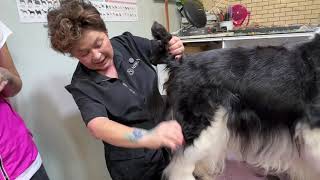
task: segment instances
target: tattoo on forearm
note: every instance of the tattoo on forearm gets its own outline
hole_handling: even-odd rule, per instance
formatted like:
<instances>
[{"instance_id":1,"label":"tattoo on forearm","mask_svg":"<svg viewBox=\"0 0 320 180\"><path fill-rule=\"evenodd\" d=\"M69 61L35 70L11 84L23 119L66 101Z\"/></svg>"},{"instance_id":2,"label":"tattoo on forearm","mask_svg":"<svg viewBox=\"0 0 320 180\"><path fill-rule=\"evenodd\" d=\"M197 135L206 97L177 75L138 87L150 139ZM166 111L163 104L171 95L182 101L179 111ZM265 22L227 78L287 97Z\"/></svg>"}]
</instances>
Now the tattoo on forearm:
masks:
<instances>
[{"instance_id":1,"label":"tattoo on forearm","mask_svg":"<svg viewBox=\"0 0 320 180\"><path fill-rule=\"evenodd\" d=\"M135 128L134 129L131 133L126 134L126 139L127 139L132 142L136 142L141 139L144 135L148 133L148 131L143 129Z\"/></svg>"}]
</instances>

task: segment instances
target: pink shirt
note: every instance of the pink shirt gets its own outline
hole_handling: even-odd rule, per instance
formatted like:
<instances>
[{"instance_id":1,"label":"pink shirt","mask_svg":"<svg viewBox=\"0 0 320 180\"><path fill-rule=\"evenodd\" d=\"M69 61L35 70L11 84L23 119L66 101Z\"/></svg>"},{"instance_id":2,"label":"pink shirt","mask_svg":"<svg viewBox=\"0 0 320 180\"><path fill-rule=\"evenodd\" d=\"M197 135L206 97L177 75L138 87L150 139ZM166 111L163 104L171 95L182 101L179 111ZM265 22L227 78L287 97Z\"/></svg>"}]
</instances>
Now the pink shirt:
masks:
<instances>
[{"instance_id":1,"label":"pink shirt","mask_svg":"<svg viewBox=\"0 0 320 180\"><path fill-rule=\"evenodd\" d=\"M25 125L21 117L16 113L8 102L0 96L0 167L0 180L5 180L6 175L10 179L15 179L26 171L33 163L36 159L38 155L38 151L34 142L33 143L32 134L28 130Z\"/></svg>"}]
</instances>

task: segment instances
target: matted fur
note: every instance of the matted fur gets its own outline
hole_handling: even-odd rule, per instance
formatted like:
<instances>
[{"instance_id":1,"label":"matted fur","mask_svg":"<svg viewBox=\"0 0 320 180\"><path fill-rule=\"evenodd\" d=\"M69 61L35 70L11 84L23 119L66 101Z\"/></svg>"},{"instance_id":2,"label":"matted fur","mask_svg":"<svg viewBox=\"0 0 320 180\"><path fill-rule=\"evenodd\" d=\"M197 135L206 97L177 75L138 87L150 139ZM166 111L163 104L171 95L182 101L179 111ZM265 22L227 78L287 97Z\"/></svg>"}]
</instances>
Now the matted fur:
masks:
<instances>
[{"instance_id":1,"label":"matted fur","mask_svg":"<svg viewBox=\"0 0 320 180\"><path fill-rule=\"evenodd\" d=\"M182 127L186 143L185 147L175 153L172 160L164 172L163 179L176 180L194 180L193 172L196 164L202 163L210 175L215 176L222 172L227 153L232 153L240 160L245 161L253 166L264 169L265 174L273 174L286 173L292 180L317 180L320 176L320 95L319 74L320 58L320 35L315 35L312 40L289 47L283 46L277 46L212 50L183 57L181 61L176 61L169 57L165 49L168 40L171 36L162 25L155 23L152 28L152 33L159 41L159 48L153 61L163 60L168 64L169 78L165 85L168 97L168 106Z\"/></svg>"}]
</instances>

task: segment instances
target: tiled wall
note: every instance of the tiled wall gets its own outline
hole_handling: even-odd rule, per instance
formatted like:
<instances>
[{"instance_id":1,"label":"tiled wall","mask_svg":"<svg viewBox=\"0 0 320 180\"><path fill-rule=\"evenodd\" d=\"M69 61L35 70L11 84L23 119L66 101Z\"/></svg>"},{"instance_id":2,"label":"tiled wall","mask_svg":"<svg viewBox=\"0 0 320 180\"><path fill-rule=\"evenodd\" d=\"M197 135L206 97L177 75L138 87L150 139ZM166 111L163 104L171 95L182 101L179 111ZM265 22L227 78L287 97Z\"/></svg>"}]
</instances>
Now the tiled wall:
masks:
<instances>
[{"instance_id":1,"label":"tiled wall","mask_svg":"<svg viewBox=\"0 0 320 180\"><path fill-rule=\"evenodd\" d=\"M250 25L269 26L278 26L299 25L303 24L310 25L320 25L320 0L243 0L239 1L233 0L228 1L220 0L201 0L206 10L212 9L218 2L219 4L218 6L225 10L229 3L231 5L239 3L245 5L251 13Z\"/></svg>"}]
</instances>

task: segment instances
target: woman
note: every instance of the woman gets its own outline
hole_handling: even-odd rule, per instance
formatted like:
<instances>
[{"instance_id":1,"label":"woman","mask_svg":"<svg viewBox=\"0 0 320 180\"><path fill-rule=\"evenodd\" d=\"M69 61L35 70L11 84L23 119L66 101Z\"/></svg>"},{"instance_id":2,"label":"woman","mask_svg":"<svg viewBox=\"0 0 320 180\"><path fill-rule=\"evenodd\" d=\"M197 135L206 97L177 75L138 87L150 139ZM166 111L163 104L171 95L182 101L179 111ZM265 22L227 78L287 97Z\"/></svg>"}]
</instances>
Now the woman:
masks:
<instances>
[{"instance_id":1,"label":"woman","mask_svg":"<svg viewBox=\"0 0 320 180\"><path fill-rule=\"evenodd\" d=\"M174 150L183 143L183 137L180 125L175 121L164 121L156 126L155 119L159 119L161 115L152 114L149 105L152 101L153 107L164 105L157 86L157 75L150 62L151 55L157 48L157 42L134 36L128 32L116 37L109 39L106 27L96 8L89 3L74 1L62 2L61 6L48 12L48 32L53 50L63 54L68 54L78 59L79 63L75 71L70 85L66 87L73 97L78 106L83 119L93 136L103 141L105 146L105 159L111 177L116 180L155 180L161 178L161 174L168 162L167 153L162 147L167 147ZM184 50L183 44L179 38L173 37L169 43L169 50L177 59L181 57Z\"/></svg>"},{"instance_id":2,"label":"woman","mask_svg":"<svg viewBox=\"0 0 320 180\"><path fill-rule=\"evenodd\" d=\"M7 98L16 95L21 90L22 82L14 64L6 44L6 39L12 33L0 20L0 180L7 180L11 179L24 180L47 180L49 179L43 166L42 165L42 161L40 155L29 131L21 118L13 109L7 99Z\"/></svg>"}]
</instances>

